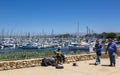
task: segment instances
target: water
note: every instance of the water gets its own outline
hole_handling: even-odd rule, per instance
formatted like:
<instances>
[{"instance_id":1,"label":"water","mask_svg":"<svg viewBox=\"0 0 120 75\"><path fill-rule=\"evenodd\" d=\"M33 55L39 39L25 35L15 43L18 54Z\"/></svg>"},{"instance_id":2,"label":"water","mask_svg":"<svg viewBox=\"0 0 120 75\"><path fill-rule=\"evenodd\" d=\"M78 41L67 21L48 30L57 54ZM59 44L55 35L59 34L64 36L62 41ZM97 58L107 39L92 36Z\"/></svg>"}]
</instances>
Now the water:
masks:
<instances>
[{"instance_id":1,"label":"water","mask_svg":"<svg viewBox=\"0 0 120 75\"><path fill-rule=\"evenodd\" d=\"M56 49L58 48L52 48L38 49L28 49L14 48L10 47L8 48L0 49L0 54L10 53L8 54L19 52L39 52L40 53L48 51L52 52ZM68 53L73 52L75 55L78 51L79 52L82 54L89 54L89 49L84 50L76 49L70 49L67 47L63 47L65 48L61 48L61 51L65 54L70 54Z\"/></svg>"}]
</instances>

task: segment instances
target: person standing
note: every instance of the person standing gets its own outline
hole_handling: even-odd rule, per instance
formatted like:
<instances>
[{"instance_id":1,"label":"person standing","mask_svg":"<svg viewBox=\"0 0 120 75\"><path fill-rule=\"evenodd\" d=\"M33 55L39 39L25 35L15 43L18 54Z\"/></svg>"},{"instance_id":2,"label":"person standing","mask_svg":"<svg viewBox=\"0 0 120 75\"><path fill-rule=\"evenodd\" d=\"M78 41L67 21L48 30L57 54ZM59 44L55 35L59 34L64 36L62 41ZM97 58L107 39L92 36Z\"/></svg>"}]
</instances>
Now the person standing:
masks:
<instances>
[{"instance_id":1,"label":"person standing","mask_svg":"<svg viewBox=\"0 0 120 75\"><path fill-rule=\"evenodd\" d=\"M102 46L99 42L99 40L96 40L95 46L96 56L97 54L95 65L101 64L100 63L101 50Z\"/></svg>"},{"instance_id":2,"label":"person standing","mask_svg":"<svg viewBox=\"0 0 120 75\"><path fill-rule=\"evenodd\" d=\"M108 45L106 51L106 55L107 53L108 52L110 60L110 65L108 66L115 66L116 62L116 57L115 59L117 48L115 41L114 43L113 41L110 37L108 40Z\"/></svg>"}]
</instances>

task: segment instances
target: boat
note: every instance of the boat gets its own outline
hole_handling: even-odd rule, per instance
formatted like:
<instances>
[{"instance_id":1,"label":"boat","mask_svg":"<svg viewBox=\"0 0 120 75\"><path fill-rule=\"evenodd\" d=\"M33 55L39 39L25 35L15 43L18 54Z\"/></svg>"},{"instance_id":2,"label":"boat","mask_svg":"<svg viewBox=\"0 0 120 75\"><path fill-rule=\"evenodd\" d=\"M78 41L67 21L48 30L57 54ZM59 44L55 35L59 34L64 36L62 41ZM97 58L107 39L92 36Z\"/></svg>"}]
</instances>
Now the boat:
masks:
<instances>
[{"instance_id":1,"label":"boat","mask_svg":"<svg viewBox=\"0 0 120 75\"><path fill-rule=\"evenodd\" d=\"M69 47L69 50L89 50L89 44L87 43L82 43L84 42L78 43L72 42L71 45L67 46Z\"/></svg>"},{"instance_id":2,"label":"boat","mask_svg":"<svg viewBox=\"0 0 120 75\"><path fill-rule=\"evenodd\" d=\"M18 48L27 49L38 49L38 46L29 44L25 44L27 45L24 45Z\"/></svg>"}]
</instances>

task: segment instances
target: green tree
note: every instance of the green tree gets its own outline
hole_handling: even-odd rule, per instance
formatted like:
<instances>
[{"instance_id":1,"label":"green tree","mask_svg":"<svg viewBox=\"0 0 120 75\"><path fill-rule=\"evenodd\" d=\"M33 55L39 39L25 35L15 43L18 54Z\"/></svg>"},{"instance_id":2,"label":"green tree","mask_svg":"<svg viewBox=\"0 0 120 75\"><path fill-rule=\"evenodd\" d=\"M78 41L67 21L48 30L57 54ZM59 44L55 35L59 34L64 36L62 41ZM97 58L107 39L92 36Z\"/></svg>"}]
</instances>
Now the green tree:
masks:
<instances>
[{"instance_id":1,"label":"green tree","mask_svg":"<svg viewBox=\"0 0 120 75\"><path fill-rule=\"evenodd\" d=\"M64 38L75 37L73 35L69 34L62 34L60 35L54 36L60 38Z\"/></svg>"},{"instance_id":2,"label":"green tree","mask_svg":"<svg viewBox=\"0 0 120 75\"><path fill-rule=\"evenodd\" d=\"M101 34L103 38L106 38L108 33L104 32Z\"/></svg>"},{"instance_id":3,"label":"green tree","mask_svg":"<svg viewBox=\"0 0 120 75\"><path fill-rule=\"evenodd\" d=\"M120 36L117 36L117 40L120 41Z\"/></svg>"},{"instance_id":4,"label":"green tree","mask_svg":"<svg viewBox=\"0 0 120 75\"><path fill-rule=\"evenodd\" d=\"M99 38L103 38L102 34L98 34L97 37Z\"/></svg>"},{"instance_id":5,"label":"green tree","mask_svg":"<svg viewBox=\"0 0 120 75\"><path fill-rule=\"evenodd\" d=\"M106 38L112 38L112 39L116 38L117 35L115 33L111 32L112 33L107 33Z\"/></svg>"}]
</instances>

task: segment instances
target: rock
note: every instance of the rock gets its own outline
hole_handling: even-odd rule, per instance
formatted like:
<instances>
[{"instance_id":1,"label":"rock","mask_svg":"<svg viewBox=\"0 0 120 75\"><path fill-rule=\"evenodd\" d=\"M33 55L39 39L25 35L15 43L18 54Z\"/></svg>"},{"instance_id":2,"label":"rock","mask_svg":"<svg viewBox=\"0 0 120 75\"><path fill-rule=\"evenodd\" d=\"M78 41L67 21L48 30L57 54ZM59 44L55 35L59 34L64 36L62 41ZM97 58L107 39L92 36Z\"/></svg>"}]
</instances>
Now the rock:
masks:
<instances>
[{"instance_id":1,"label":"rock","mask_svg":"<svg viewBox=\"0 0 120 75\"><path fill-rule=\"evenodd\" d=\"M12 69L10 70L15 69L23 68L34 67L42 65L40 64L42 61L42 59L30 59L28 60L22 60L14 61L10 61L0 62L0 70L9 70ZM91 60L96 58L96 55L94 54L88 54L84 55L73 55L69 56L71 55L65 57L65 63L69 64L71 62L82 61L87 60ZM102 56L105 57L105 55Z\"/></svg>"}]
</instances>

